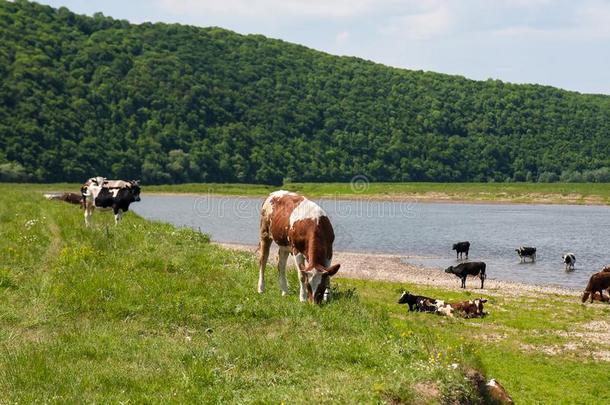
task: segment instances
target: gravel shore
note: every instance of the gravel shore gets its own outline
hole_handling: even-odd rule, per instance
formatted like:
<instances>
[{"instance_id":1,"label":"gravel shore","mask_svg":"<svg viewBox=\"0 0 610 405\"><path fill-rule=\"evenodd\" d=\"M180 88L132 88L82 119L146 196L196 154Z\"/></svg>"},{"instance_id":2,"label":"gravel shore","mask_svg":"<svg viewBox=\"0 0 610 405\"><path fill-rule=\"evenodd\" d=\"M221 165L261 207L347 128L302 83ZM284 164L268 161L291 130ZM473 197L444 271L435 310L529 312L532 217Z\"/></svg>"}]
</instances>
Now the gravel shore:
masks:
<instances>
[{"instance_id":1,"label":"gravel shore","mask_svg":"<svg viewBox=\"0 0 610 405\"><path fill-rule=\"evenodd\" d=\"M389 254L342 252L334 252L333 263L341 263L341 268L337 277L388 281L439 287L451 290L459 290L460 283L458 278L437 269L425 268L404 263L399 255ZM506 281L496 280L491 277L485 281L485 289L479 290L480 282L478 278L468 277L467 286L469 290L475 289L480 292L506 296L541 295L548 294L572 296L573 297L580 295L581 291L567 288L552 286L544 286ZM248 251L256 255L257 246L226 243L216 243L226 248L243 251ZM272 250L270 254L270 262L277 262L277 246L272 244ZM289 258L288 268L293 267L293 262Z\"/></svg>"}]
</instances>

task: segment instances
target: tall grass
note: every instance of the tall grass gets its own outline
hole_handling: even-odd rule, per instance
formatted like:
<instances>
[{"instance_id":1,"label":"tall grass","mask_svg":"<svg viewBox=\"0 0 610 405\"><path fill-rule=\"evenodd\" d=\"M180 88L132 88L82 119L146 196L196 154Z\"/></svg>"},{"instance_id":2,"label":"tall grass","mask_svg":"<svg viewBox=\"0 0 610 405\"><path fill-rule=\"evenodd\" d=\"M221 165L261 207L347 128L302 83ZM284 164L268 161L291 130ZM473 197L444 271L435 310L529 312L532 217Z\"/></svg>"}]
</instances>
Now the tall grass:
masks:
<instances>
[{"instance_id":1,"label":"tall grass","mask_svg":"<svg viewBox=\"0 0 610 405\"><path fill-rule=\"evenodd\" d=\"M578 346L578 338L565 334L593 321L602 323L610 314L609 305L580 306L574 299L563 297L510 297L488 294L490 317L474 320L448 319L428 314L406 313L405 308L395 303L402 286L390 283L336 279L340 293L355 288L355 294L342 294L325 306L298 303L295 272L289 272L292 295L281 298L276 277L269 277L268 293L256 294L257 263L250 254L230 251L211 244L205 235L128 215L119 226L114 226L112 214L95 212L92 229L85 229L82 213L76 206L45 200L29 187L1 185L0 196L0 402L27 402L279 403L413 403L476 402L486 401L465 376L472 368L501 381L518 403L568 403L609 400L610 364L599 360L599 353L609 349L603 342ZM473 298L476 293L406 286L445 299ZM542 348L577 344L575 349L549 355Z\"/></svg>"}]
</instances>

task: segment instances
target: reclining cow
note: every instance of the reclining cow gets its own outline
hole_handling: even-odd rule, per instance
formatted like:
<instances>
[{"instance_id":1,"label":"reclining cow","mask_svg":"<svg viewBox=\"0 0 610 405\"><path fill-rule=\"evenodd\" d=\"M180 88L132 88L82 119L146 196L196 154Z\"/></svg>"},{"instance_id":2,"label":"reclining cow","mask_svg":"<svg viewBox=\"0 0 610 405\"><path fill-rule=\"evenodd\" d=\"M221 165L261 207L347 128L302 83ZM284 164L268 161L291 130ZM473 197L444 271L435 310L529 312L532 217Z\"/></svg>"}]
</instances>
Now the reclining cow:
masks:
<instances>
[{"instance_id":1,"label":"reclining cow","mask_svg":"<svg viewBox=\"0 0 610 405\"><path fill-rule=\"evenodd\" d=\"M591 303L593 302L595 293L599 293L600 297L604 297L603 291L607 289L610 294L610 272L605 271L601 271L592 275L584 291L582 298L583 304L589 297Z\"/></svg>"},{"instance_id":2,"label":"reclining cow","mask_svg":"<svg viewBox=\"0 0 610 405\"><path fill-rule=\"evenodd\" d=\"M436 312L436 300L428 297L410 294L408 291L403 291L403 292L398 301L398 304L408 304L409 308L409 311L426 312Z\"/></svg>"},{"instance_id":3,"label":"reclining cow","mask_svg":"<svg viewBox=\"0 0 610 405\"><path fill-rule=\"evenodd\" d=\"M536 248L534 247L524 247L522 246L515 250L519 256L520 257L520 261L522 264L525 260L525 258L530 258L533 263L536 259Z\"/></svg>"},{"instance_id":4,"label":"reclining cow","mask_svg":"<svg viewBox=\"0 0 610 405\"><path fill-rule=\"evenodd\" d=\"M469 262L467 263L462 263L456 266L451 266L444 270L446 271L444 272L453 274L461 279L461 288L466 288L466 279L468 275L479 276L481 283L481 289L483 288L486 277L486 264L483 262Z\"/></svg>"},{"instance_id":5,"label":"reclining cow","mask_svg":"<svg viewBox=\"0 0 610 405\"><path fill-rule=\"evenodd\" d=\"M48 200L60 200L72 204L83 205L83 198L82 194L78 193L70 192L65 192L63 193L56 193L44 194Z\"/></svg>"},{"instance_id":6,"label":"reclining cow","mask_svg":"<svg viewBox=\"0 0 610 405\"><path fill-rule=\"evenodd\" d=\"M477 299L454 303L446 303L440 300L436 300L436 313L452 317L456 314L466 318L482 317L486 315L482 305L488 301L486 299L478 298Z\"/></svg>"},{"instance_id":7,"label":"reclining cow","mask_svg":"<svg viewBox=\"0 0 610 405\"><path fill-rule=\"evenodd\" d=\"M468 259L468 255L469 251L470 243L469 241L462 241L464 242L460 242L453 244L452 250L456 250L456 259L460 258L460 260L463 256L463 253L467 254L466 255L466 259Z\"/></svg>"},{"instance_id":8,"label":"reclining cow","mask_svg":"<svg viewBox=\"0 0 610 405\"><path fill-rule=\"evenodd\" d=\"M563 262L565 265L565 271L570 271L574 270L575 260L576 262L575 255L572 253L567 253L562 256Z\"/></svg>"},{"instance_id":9,"label":"reclining cow","mask_svg":"<svg viewBox=\"0 0 610 405\"><path fill-rule=\"evenodd\" d=\"M85 222L86 226L90 226L92 213L95 208L112 208L114 215L116 225L120 221L124 212L128 211L129 205L133 202L140 201L140 190L139 181L133 180L129 181L117 180L107 180L100 176L88 179L81 188L81 192L85 211Z\"/></svg>"},{"instance_id":10,"label":"reclining cow","mask_svg":"<svg viewBox=\"0 0 610 405\"><path fill-rule=\"evenodd\" d=\"M299 275L300 285L300 302L308 301L318 303L324 300L325 292L330 291L330 278L339 271L340 264L331 265L333 250L333 244L335 236L329 218L322 208L315 203L296 193L280 190L270 194L263 204L261 213L260 226L259 255L259 273L258 292L262 293L265 289L264 273L272 240L279 246L279 258L278 263L280 288L283 295L288 295L288 289L285 270L288 256L292 252Z\"/></svg>"}]
</instances>

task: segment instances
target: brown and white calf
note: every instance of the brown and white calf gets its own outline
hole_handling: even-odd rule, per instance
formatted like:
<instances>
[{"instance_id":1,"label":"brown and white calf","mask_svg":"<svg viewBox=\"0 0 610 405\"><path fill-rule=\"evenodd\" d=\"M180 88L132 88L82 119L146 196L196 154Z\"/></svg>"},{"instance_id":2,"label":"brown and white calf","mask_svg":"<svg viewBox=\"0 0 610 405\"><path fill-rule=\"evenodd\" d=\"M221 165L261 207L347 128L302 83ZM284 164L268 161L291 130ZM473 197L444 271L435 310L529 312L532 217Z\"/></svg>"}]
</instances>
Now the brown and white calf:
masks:
<instances>
[{"instance_id":1,"label":"brown and white calf","mask_svg":"<svg viewBox=\"0 0 610 405\"><path fill-rule=\"evenodd\" d=\"M300 283L300 301L307 301L319 303L323 300L325 291L330 288L330 278L339 271L340 264L331 265L333 250L332 246L335 238L332 226L328 217L324 210L315 203L296 193L280 190L270 194L264 202L262 207L260 223L259 258L259 273L258 292L262 293L265 289L265 281L264 274L272 240L279 246L279 255L278 264L280 288L283 296L288 294L288 286L286 278L286 264L288 256L292 253L298 271Z\"/></svg>"}]
</instances>

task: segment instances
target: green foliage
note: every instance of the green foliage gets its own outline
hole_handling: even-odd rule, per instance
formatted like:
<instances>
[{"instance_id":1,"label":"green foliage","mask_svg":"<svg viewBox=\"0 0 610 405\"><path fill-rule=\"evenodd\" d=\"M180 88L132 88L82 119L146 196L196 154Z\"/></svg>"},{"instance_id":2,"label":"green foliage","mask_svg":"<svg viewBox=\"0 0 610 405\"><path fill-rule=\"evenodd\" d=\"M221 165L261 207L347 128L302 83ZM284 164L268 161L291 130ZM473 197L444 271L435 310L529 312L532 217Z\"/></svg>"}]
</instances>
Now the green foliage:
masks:
<instances>
[{"instance_id":1,"label":"green foliage","mask_svg":"<svg viewBox=\"0 0 610 405\"><path fill-rule=\"evenodd\" d=\"M475 81L456 76L391 68L355 58L338 57L258 35L241 35L218 28L201 28L171 24L132 24L98 14L89 17L24 1L0 2L0 160L20 164L29 178L38 181L81 181L90 175L142 179L147 183L226 182L281 184L284 178L299 182L324 181L347 181L361 173L376 181L556 181L562 173L579 173L589 181L607 180L610 167L610 97L575 93L538 85L514 85L495 80Z\"/></svg>"},{"instance_id":2,"label":"green foliage","mask_svg":"<svg viewBox=\"0 0 610 405\"><path fill-rule=\"evenodd\" d=\"M20 163L14 162L0 164L0 181L5 182L22 182L27 181L29 177L25 169Z\"/></svg>"}]
</instances>

